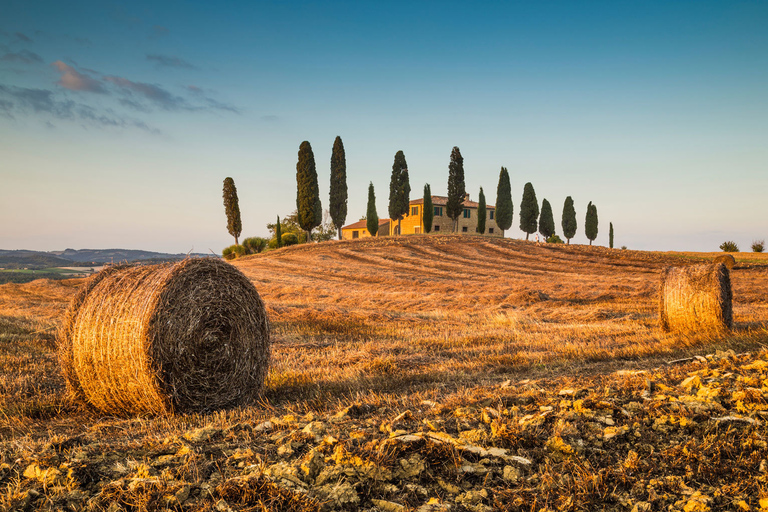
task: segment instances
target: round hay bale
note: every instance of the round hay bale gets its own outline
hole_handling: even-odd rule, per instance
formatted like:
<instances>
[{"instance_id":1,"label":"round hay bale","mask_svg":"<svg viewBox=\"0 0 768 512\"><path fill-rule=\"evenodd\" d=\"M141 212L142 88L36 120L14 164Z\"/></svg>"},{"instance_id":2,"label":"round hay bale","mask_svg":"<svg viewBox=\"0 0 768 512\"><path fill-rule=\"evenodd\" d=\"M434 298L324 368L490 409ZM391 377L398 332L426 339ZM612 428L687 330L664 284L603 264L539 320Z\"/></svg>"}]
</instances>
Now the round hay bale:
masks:
<instances>
[{"instance_id":1,"label":"round hay bale","mask_svg":"<svg viewBox=\"0 0 768 512\"><path fill-rule=\"evenodd\" d=\"M733 255L729 254L724 254L717 256L714 260L715 263L721 263L725 265L729 270L734 268L736 261Z\"/></svg>"},{"instance_id":2,"label":"round hay bale","mask_svg":"<svg viewBox=\"0 0 768 512\"><path fill-rule=\"evenodd\" d=\"M192 411L206 411L254 402L262 388L268 369L270 351L268 322L264 305L253 284L234 266L214 258L200 258L169 264L139 266L125 265L108 267L88 280L72 300L58 335L59 359L71 393L102 412L118 415L150 414Z\"/></svg>"},{"instance_id":3,"label":"round hay bale","mask_svg":"<svg viewBox=\"0 0 768 512\"><path fill-rule=\"evenodd\" d=\"M728 269L721 263L715 264L704 264L682 267L669 267L663 271L661 278L659 312L661 328L666 331L692 332L720 331L732 328L732 292Z\"/></svg>"}]
</instances>

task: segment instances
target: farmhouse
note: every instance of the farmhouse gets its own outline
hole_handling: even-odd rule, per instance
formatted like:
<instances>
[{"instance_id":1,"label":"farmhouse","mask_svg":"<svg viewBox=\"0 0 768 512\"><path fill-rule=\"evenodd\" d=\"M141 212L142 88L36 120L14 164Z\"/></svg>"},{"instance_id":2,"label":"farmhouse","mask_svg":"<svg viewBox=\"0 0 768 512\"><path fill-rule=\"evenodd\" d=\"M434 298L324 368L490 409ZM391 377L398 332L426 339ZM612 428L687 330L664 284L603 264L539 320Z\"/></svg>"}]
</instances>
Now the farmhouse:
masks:
<instances>
[{"instance_id":1,"label":"farmhouse","mask_svg":"<svg viewBox=\"0 0 768 512\"><path fill-rule=\"evenodd\" d=\"M409 213L400 221L400 228L403 234L424 234L423 204L425 200L421 198L410 201L409 206ZM431 232L436 233L451 233L453 229L453 221L446 215L447 196L432 196L433 210L434 214ZM458 233L477 234L478 218L478 203L470 200L467 193L463 205L463 211L458 220ZM366 220L361 220L355 223L342 227L342 238L347 239L367 237L370 235L366 228ZM495 220L495 205L486 205L486 234L497 236L503 236L502 232L498 227ZM378 236L386 236L392 234L398 234L398 222L390 219L380 219Z\"/></svg>"},{"instance_id":2,"label":"farmhouse","mask_svg":"<svg viewBox=\"0 0 768 512\"><path fill-rule=\"evenodd\" d=\"M360 221L342 227L342 239L355 239L359 238L370 237L371 235L367 228L367 219L361 219ZM385 219L379 219L379 226L377 236L388 236L391 232L390 228L391 220L387 218Z\"/></svg>"}]
</instances>

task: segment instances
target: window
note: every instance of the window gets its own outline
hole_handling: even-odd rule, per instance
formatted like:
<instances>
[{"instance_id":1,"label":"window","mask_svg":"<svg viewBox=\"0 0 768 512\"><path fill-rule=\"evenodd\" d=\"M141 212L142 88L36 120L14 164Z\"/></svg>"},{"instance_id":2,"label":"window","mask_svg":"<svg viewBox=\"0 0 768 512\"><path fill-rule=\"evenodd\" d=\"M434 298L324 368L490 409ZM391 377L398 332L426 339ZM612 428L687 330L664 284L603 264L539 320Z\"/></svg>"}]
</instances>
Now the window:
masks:
<instances>
[{"instance_id":1,"label":"window","mask_svg":"<svg viewBox=\"0 0 768 512\"><path fill-rule=\"evenodd\" d=\"M463 213L463 218L470 218L470 209L466 208L464 208Z\"/></svg>"},{"instance_id":2,"label":"window","mask_svg":"<svg viewBox=\"0 0 768 512\"><path fill-rule=\"evenodd\" d=\"M415 226L414 229L414 234L420 234L421 230L421 227L419 226Z\"/></svg>"},{"instance_id":3,"label":"window","mask_svg":"<svg viewBox=\"0 0 768 512\"><path fill-rule=\"evenodd\" d=\"M440 231L440 227L439 225L435 225L433 231L438 232L436 231Z\"/></svg>"},{"instance_id":4,"label":"window","mask_svg":"<svg viewBox=\"0 0 768 512\"><path fill-rule=\"evenodd\" d=\"M467 226L463 226L462 228L462 232L468 232L468 228Z\"/></svg>"},{"instance_id":5,"label":"window","mask_svg":"<svg viewBox=\"0 0 768 512\"><path fill-rule=\"evenodd\" d=\"M414 206L412 207L411 208L411 215L413 216L417 216L418 214L418 206Z\"/></svg>"},{"instance_id":6,"label":"window","mask_svg":"<svg viewBox=\"0 0 768 512\"><path fill-rule=\"evenodd\" d=\"M494 228L489 228L488 230L489 234L493 234L494 232Z\"/></svg>"},{"instance_id":7,"label":"window","mask_svg":"<svg viewBox=\"0 0 768 512\"><path fill-rule=\"evenodd\" d=\"M359 231L356 230L352 232L352 238L355 239L359 238Z\"/></svg>"},{"instance_id":8,"label":"window","mask_svg":"<svg viewBox=\"0 0 768 512\"><path fill-rule=\"evenodd\" d=\"M489 209L489 218L490 220L494 220L494 214L495 210L491 209L490 211Z\"/></svg>"},{"instance_id":9,"label":"window","mask_svg":"<svg viewBox=\"0 0 768 512\"><path fill-rule=\"evenodd\" d=\"M443 214L443 207L441 206L435 206L434 209L434 216L442 216Z\"/></svg>"}]
</instances>

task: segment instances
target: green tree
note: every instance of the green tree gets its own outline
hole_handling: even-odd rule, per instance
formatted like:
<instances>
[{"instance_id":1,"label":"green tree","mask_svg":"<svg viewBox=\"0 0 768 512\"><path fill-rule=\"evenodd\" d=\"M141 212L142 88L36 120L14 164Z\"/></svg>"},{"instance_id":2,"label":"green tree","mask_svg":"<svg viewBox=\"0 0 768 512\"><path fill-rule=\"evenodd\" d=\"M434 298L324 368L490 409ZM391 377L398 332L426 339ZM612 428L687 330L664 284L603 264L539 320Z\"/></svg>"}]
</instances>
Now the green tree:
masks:
<instances>
[{"instance_id":1,"label":"green tree","mask_svg":"<svg viewBox=\"0 0 768 512\"><path fill-rule=\"evenodd\" d=\"M570 244L570 239L574 237L577 230L577 225L576 214L572 197L568 196L565 200L563 209L561 225L563 230L563 234L567 240L567 244Z\"/></svg>"},{"instance_id":2,"label":"green tree","mask_svg":"<svg viewBox=\"0 0 768 512\"><path fill-rule=\"evenodd\" d=\"M609 222L609 248L613 249L614 247L614 229L612 223L613 222Z\"/></svg>"},{"instance_id":3,"label":"green tree","mask_svg":"<svg viewBox=\"0 0 768 512\"><path fill-rule=\"evenodd\" d=\"M539 231L543 236L546 241L548 239L555 234L555 225L551 205L547 199L543 199L542 203L540 219L539 220Z\"/></svg>"},{"instance_id":4,"label":"green tree","mask_svg":"<svg viewBox=\"0 0 768 512\"><path fill-rule=\"evenodd\" d=\"M346 220L347 214L347 207L348 193L346 173L346 164L345 153L343 143L341 137L337 136L333 145L331 159L331 176L329 204L329 210L333 224L338 232L338 238L342 239L342 233L341 229Z\"/></svg>"},{"instance_id":5,"label":"green tree","mask_svg":"<svg viewBox=\"0 0 768 512\"><path fill-rule=\"evenodd\" d=\"M395 156L391 175L389 201L388 211L391 219L398 221L397 234L401 234L401 221L404 216L409 213L409 200L410 188L407 164L403 151L398 151Z\"/></svg>"},{"instance_id":6,"label":"green tree","mask_svg":"<svg viewBox=\"0 0 768 512\"><path fill-rule=\"evenodd\" d=\"M487 214L486 205L486 201L483 189L481 186L479 193L478 202L478 225L477 230L480 234L484 234L486 229L486 218Z\"/></svg>"},{"instance_id":7,"label":"green tree","mask_svg":"<svg viewBox=\"0 0 768 512\"><path fill-rule=\"evenodd\" d=\"M497 189L495 217L497 226L502 230L502 237L504 236L504 232L511 227L513 220L513 204L511 196L511 191L509 175L506 167L501 167Z\"/></svg>"},{"instance_id":8,"label":"green tree","mask_svg":"<svg viewBox=\"0 0 768 512\"><path fill-rule=\"evenodd\" d=\"M374 187L371 181L369 185L367 210L366 219L366 227L371 236L377 236L379 220L376 208L375 199Z\"/></svg>"},{"instance_id":9,"label":"green tree","mask_svg":"<svg viewBox=\"0 0 768 512\"><path fill-rule=\"evenodd\" d=\"M463 162L463 158L458 147L453 147L450 158L449 168L448 191L448 196L446 206L446 215L453 220L453 232L458 231L458 217L462 214L464 200L466 193L465 186Z\"/></svg>"},{"instance_id":10,"label":"green tree","mask_svg":"<svg viewBox=\"0 0 768 512\"><path fill-rule=\"evenodd\" d=\"M528 240L530 234L535 233L537 229L537 221L539 214L539 208L534 189L531 183L529 182L524 185L524 190L520 208L520 229L526 233L526 240Z\"/></svg>"},{"instance_id":11,"label":"green tree","mask_svg":"<svg viewBox=\"0 0 768 512\"><path fill-rule=\"evenodd\" d=\"M306 231L298 224L298 214L296 209L293 212L280 220L280 228L281 240L283 234L290 232L296 234L299 243L306 243ZM270 243L270 247L275 248L277 247L277 223L268 223L267 227L272 235Z\"/></svg>"},{"instance_id":12,"label":"green tree","mask_svg":"<svg viewBox=\"0 0 768 512\"><path fill-rule=\"evenodd\" d=\"M223 201L227 218L227 227L229 234L235 238L235 245L239 245L238 240L242 230L241 218L236 187L234 181L230 176L224 179L223 188Z\"/></svg>"},{"instance_id":13,"label":"green tree","mask_svg":"<svg viewBox=\"0 0 768 512\"><path fill-rule=\"evenodd\" d=\"M282 229L279 216L277 216L277 221L275 227L275 233L276 243L278 248L282 247Z\"/></svg>"},{"instance_id":14,"label":"green tree","mask_svg":"<svg viewBox=\"0 0 768 512\"><path fill-rule=\"evenodd\" d=\"M587 237L590 241L590 246L592 243L596 238L598 233L598 218L597 209L595 205L590 201L587 207L587 210L585 222L585 233Z\"/></svg>"},{"instance_id":15,"label":"green tree","mask_svg":"<svg viewBox=\"0 0 768 512\"><path fill-rule=\"evenodd\" d=\"M322 211L321 202L319 196L319 189L315 161L311 146L308 141L303 141L300 146L298 154L297 171L296 175L297 181L297 203L298 223L305 232L307 241L311 241L311 230L322 222Z\"/></svg>"},{"instance_id":16,"label":"green tree","mask_svg":"<svg viewBox=\"0 0 768 512\"><path fill-rule=\"evenodd\" d=\"M430 233L432 229L432 225L434 217L434 208L432 200L431 192L431 188L429 184L425 184L424 188L423 207L423 219L424 229L426 233Z\"/></svg>"}]
</instances>

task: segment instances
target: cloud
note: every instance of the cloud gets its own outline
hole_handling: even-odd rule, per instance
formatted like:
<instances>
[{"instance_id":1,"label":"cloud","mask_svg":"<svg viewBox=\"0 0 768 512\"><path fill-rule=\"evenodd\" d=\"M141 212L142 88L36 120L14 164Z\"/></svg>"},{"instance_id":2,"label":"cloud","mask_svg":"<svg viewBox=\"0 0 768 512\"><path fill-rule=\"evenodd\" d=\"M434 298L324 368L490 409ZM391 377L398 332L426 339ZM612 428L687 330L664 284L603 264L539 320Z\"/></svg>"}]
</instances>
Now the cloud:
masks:
<instances>
[{"instance_id":1,"label":"cloud","mask_svg":"<svg viewBox=\"0 0 768 512\"><path fill-rule=\"evenodd\" d=\"M12 35L16 40L20 42L31 43L33 42L33 40L24 34L20 32L16 32Z\"/></svg>"},{"instance_id":2,"label":"cloud","mask_svg":"<svg viewBox=\"0 0 768 512\"><path fill-rule=\"evenodd\" d=\"M194 85L190 85L186 87L192 95L201 101L205 103L206 107L211 109L227 111L238 114L242 113L241 109L229 104L223 103L208 96L203 89Z\"/></svg>"},{"instance_id":3,"label":"cloud","mask_svg":"<svg viewBox=\"0 0 768 512\"><path fill-rule=\"evenodd\" d=\"M30 64L44 62L41 56L33 52L26 50L22 50L15 53L7 53L1 57L0 56L0 61L9 62L16 62Z\"/></svg>"},{"instance_id":4,"label":"cloud","mask_svg":"<svg viewBox=\"0 0 768 512\"><path fill-rule=\"evenodd\" d=\"M81 91L99 93L106 93L107 91L99 81L92 78L79 72L72 67L59 60L51 64L61 73L61 77L57 84L67 89L75 91Z\"/></svg>"},{"instance_id":5,"label":"cloud","mask_svg":"<svg viewBox=\"0 0 768 512\"><path fill-rule=\"evenodd\" d=\"M161 38L167 36L169 32L169 29L163 26L158 25L154 25L151 29L150 38L155 39Z\"/></svg>"},{"instance_id":6,"label":"cloud","mask_svg":"<svg viewBox=\"0 0 768 512\"><path fill-rule=\"evenodd\" d=\"M155 54L147 54L146 57L147 60L155 62L159 66L175 68L194 69L198 69L197 67L181 58L180 57Z\"/></svg>"},{"instance_id":7,"label":"cloud","mask_svg":"<svg viewBox=\"0 0 768 512\"><path fill-rule=\"evenodd\" d=\"M114 76L105 76L104 80L117 86L124 92L131 94L137 94L149 100L164 109L170 110L191 109L183 98L174 95L157 85L139 82L135 82L122 77Z\"/></svg>"}]
</instances>

